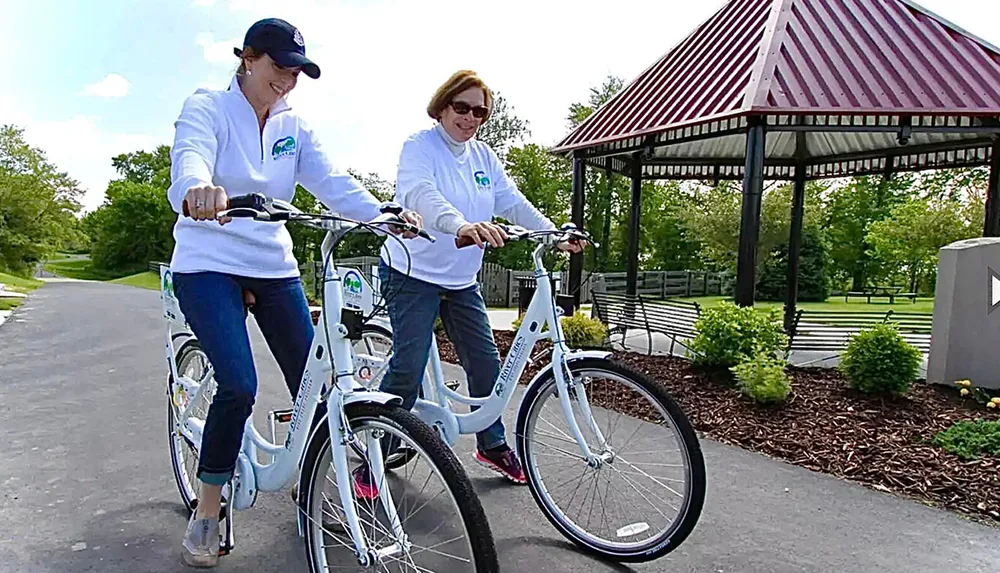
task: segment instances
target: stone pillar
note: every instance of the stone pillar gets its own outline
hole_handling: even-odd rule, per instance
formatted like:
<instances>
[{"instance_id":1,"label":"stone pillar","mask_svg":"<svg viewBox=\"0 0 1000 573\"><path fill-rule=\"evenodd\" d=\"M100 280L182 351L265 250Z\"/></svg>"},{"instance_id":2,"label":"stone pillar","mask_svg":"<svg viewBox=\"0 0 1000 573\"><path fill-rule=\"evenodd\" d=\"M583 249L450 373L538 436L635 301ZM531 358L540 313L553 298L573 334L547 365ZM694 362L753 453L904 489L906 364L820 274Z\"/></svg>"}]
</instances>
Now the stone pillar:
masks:
<instances>
[{"instance_id":1,"label":"stone pillar","mask_svg":"<svg viewBox=\"0 0 1000 573\"><path fill-rule=\"evenodd\" d=\"M975 386L993 389L1000 388L1000 371L997 367L1000 350L1000 238L990 237L959 241L943 247L939 252L930 355L928 359L927 382L951 385L957 380L968 379Z\"/></svg>"}]
</instances>

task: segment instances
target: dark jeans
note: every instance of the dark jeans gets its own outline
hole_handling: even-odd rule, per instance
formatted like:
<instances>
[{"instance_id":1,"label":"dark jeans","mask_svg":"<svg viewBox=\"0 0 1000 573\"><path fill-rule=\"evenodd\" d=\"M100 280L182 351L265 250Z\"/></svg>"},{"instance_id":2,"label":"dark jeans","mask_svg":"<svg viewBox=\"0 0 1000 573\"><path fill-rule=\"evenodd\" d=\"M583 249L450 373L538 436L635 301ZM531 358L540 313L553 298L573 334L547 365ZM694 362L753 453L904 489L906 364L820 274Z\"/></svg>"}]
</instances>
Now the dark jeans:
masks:
<instances>
[{"instance_id":1,"label":"dark jeans","mask_svg":"<svg viewBox=\"0 0 1000 573\"><path fill-rule=\"evenodd\" d=\"M449 338L454 345L461 364L468 378L470 396L483 397L490 395L500 369L500 357L493 336L484 300L477 285L462 290L451 290L409 277L391 268L383 262L379 268L381 294L385 298L393 332L393 353L380 390L403 397L403 406L408 409L414 406L428 361L434 324L439 314ZM477 434L477 443L480 449L487 449L505 444L505 432L501 416L490 426Z\"/></svg>"},{"instance_id":2,"label":"dark jeans","mask_svg":"<svg viewBox=\"0 0 1000 573\"><path fill-rule=\"evenodd\" d=\"M300 279L257 279L212 272L174 273L173 284L180 308L214 368L217 390L206 419L197 476L205 483L219 485L226 483L232 475L242 442L245 423L251 413L257 390L257 377L250 344L242 295L244 289L252 291L256 299L252 311L263 335L282 372L292 398L296 396L307 360L314 329Z\"/></svg>"}]
</instances>

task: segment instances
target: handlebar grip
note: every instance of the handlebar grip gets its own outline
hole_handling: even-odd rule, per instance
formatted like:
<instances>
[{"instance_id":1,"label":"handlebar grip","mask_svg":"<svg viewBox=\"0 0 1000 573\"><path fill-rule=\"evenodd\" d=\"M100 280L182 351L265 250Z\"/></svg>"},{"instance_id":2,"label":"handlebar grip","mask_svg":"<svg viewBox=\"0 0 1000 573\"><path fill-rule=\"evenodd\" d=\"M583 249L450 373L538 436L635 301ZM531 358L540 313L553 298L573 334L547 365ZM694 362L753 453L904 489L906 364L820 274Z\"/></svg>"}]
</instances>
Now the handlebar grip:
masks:
<instances>
[{"instance_id":1,"label":"handlebar grip","mask_svg":"<svg viewBox=\"0 0 1000 573\"><path fill-rule=\"evenodd\" d=\"M258 210L263 210L266 199L261 193L252 193L246 195L230 197L227 201L227 209L248 208ZM184 216L190 217L191 216L186 199L182 203L182 209Z\"/></svg>"}]
</instances>

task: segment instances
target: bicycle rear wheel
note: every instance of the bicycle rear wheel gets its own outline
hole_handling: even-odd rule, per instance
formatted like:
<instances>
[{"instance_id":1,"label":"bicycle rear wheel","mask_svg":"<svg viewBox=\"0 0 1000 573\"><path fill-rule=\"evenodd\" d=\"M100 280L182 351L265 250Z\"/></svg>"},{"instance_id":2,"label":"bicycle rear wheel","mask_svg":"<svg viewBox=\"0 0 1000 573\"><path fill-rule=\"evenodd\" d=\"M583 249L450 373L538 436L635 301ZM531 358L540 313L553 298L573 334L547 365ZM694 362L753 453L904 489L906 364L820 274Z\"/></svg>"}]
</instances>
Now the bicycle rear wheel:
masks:
<instances>
[{"instance_id":1,"label":"bicycle rear wheel","mask_svg":"<svg viewBox=\"0 0 1000 573\"><path fill-rule=\"evenodd\" d=\"M660 384L626 367L606 359L587 358L568 364L576 385L568 391L574 417L590 449L601 460L592 466L583 456L566 420L559 389L551 368L525 393L516 424L516 443L534 499L551 523L566 537L590 553L622 562L643 562L656 559L677 548L691 532L699 519L705 496L705 467L697 436L683 413ZM592 416L587 416L581 408L581 396L586 396Z\"/></svg>"},{"instance_id":2,"label":"bicycle rear wheel","mask_svg":"<svg viewBox=\"0 0 1000 573\"><path fill-rule=\"evenodd\" d=\"M385 473L382 483L375 483L376 497L370 500L354 497L353 501L367 545L381 558L372 568L361 568L354 553L354 540L346 523L336 484L338 479L354 480L353 474L339 476L334 468L328 422L319 426L307 452L301 473L298 506L306 514L305 541L310 570L315 573L342 570L407 572L456 572L495 573L499 567L489 522L469 478L452 451L417 417L399 407L374 404L353 404L346 411L352 431L358 438L357 444L369 444L369 438L383 439L396 438L416 453L403 472ZM387 491L410 546L398 541L383 503ZM368 461L357 455L358 449L349 447L347 465L352 471Z\"/></svg>"}]
</instances>

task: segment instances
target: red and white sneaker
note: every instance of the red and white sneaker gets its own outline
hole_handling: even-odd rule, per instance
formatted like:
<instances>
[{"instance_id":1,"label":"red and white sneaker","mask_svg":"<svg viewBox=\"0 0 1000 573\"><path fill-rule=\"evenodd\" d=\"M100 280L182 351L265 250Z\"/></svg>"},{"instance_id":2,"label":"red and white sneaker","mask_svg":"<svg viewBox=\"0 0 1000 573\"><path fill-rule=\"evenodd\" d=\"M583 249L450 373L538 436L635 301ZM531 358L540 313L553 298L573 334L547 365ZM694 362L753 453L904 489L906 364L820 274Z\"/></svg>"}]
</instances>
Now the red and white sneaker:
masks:
<instances>
[{"instance_id":1,"label":"red and white sneaker","mask_svg":"<svg viewBox=\"0 0 1000 573\"><path fill-rule=\"evenodd\" d=\"M526 484L527 480L516 454L509 446L505 445L488 450L483 450L477 449L474 455L476 461L481 465L501 475L510 481L516 484Z\"/></svg>"},{"instance_id":2,"label":"red and white sneaker","mask_svg":"<svg viewBox=\"0 0 1000 573\"><path fill-rule=\"evenodd\" d=\"M378 497L379 493L377 484L373 483L373 477L367 464L363 464L352 471L353 481L353 487L355 495L358 499L372 500Z\"/></svg>"}]
</instances>

